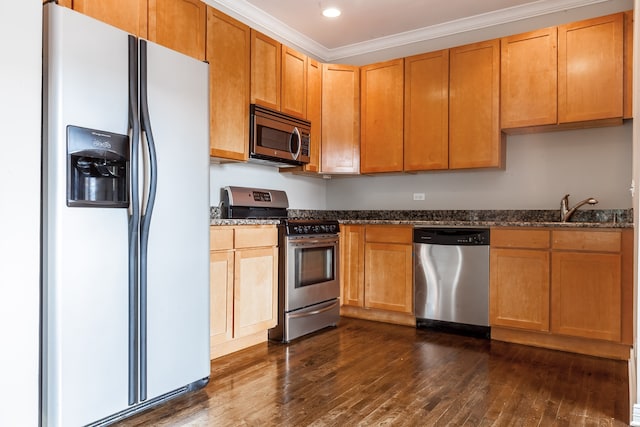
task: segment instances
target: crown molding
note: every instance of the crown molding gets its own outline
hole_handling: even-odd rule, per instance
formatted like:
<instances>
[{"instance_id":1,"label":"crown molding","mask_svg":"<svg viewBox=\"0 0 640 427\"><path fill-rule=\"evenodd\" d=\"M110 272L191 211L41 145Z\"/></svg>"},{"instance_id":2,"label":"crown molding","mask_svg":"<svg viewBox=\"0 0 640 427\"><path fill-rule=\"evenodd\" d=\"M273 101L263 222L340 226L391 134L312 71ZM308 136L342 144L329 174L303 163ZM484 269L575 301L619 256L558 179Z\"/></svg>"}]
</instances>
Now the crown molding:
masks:
<instances>
[{"instance_id":1,"label":"crown molding","mask_svg":"<svg viewBox=\"0 0 640 427\"><path fill-rule=\"evenodd\" d=\"M316 57L323 62L330 62L337 59L355 56L457 34L535 17L606 2L612 0L540 0L530 3L451 21L364 42L348 45L333 49L329 49L297 31L287 25L244 0L205 0L211 5L233 16L254 28L268 35L292 45Z\"/></svg>"}]
</instances>

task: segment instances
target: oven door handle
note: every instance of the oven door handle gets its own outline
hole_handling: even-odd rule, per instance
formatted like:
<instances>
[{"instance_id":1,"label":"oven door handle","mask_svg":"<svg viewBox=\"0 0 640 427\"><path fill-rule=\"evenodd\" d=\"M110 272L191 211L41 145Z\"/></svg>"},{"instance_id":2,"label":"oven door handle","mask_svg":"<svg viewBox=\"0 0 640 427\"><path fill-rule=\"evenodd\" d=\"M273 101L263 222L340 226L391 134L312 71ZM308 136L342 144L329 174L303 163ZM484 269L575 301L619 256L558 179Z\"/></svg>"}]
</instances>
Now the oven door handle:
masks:
<instances>
[{"instance_id":1,"label":"oven door handle","mask_svg":"<svg viewBox=\"0 0 640 427\"><path fill-rule=\"evenodd\" d=\"M338 304L338 300L336 300L336 301L328 306L315 310L307 312L299 313L289 313L288 316L291 319L299 318L304 317L320 314L328 311L334 308Z\"/></svg>"},{"instance_id":2,"label":"oven door handle","mask_svg":"<svg viewBox=\"0 0 640 427\"><path fill-rule=\"evenodd\" d=\"M327 238L323 239L313 238L301 238L299 239L289 239L289 244L297 247L301 246L318 245L338 245L338 238Z\"/></svg>"}]
</instances>

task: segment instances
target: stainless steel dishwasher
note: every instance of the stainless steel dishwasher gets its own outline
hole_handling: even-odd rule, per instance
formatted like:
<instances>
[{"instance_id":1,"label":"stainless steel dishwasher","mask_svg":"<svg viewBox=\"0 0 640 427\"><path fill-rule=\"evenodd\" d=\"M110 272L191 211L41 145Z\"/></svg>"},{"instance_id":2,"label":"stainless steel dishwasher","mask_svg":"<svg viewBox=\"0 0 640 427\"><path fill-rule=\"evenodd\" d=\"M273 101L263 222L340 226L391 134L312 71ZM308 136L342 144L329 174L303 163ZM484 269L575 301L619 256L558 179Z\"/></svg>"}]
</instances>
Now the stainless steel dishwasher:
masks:
<instances>
[{"instance_id":1,"label":"stainless steel dishwasher","mask_svg":"<svg viewBox=\"0 0 640 427\"><path fill-rule=\"evenodd\" d=\"M486 337L490 336L489 319L489 252L490 234L488 229L466 228L414 228L414 283L416 324L418 328L433 328L456 333Z\"/></svg>"}]
</instances>

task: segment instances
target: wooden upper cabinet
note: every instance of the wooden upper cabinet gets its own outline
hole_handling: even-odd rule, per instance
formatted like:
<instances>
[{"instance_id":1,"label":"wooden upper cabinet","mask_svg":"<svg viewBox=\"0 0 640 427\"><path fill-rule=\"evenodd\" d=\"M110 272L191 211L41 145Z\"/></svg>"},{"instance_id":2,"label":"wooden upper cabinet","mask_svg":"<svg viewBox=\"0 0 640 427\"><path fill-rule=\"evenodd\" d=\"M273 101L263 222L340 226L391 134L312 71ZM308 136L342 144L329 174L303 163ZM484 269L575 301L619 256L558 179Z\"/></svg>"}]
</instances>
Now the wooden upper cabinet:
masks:
<instances>
[{"instance_id":1,"label":"wooden upper cabinet","mask_svg":"<svg viewBox=\"0 0 640 427\"><path fill-rule=\"evenodd\" d=\"M612 118L621 118L623 114L623 38L624 20L623 13L616 14L569 24L558 27L558 111L559 123L573 122Z\"/></svg>"},{"instance_id":2,"label":"wooden upper cabinet","mask_svg":"<svg viewBox=\"0 0 640 427\"><path fill-rule=\"evenodd\" d=\"M322 89L322 123L321 170L325 173L359 173L360 125L360 76L359 67L346 65L323 64Z\"/></svg>"},{"instance_id":3,"label":"wooden upper cabinet","mask_svg":"<svg viewBox=\"0 0 640 427\"><path fill-rule=\"evenodd\" d=\"M308 72L307 61L307 56L284 45L282 45L281 103L281 112L301 118L306 118L307 100L307 76Z\"/></svg>"},{"instance_id":4,"label":"wooden upper cabinet","mask_svg":"<svg viewBox=\"0 0 640 427\"><path fill-rule=\"evenodd\" d=\"M403 58L361 67L361 132L360 173L395 172L403 171L403 101L404 63Z\"/></svg>"},{"instance_id":5,"label":"wooden upper cabinet","mask_svg":"<svg viewBox=\"0 0 640 427\"><path fill-rule=\"evenodd\" d=\"M273 39L251 28L251 102L280 111L281 79L281 70L282 56L281 52L282 48L280 43Z\"/></svg>"},{"instance_id":6,"label":"wooden upper cabinet","mask_svg":"<svg viewBox=\"0 0 640 427\"><path fill-rule=\"evenodd\" d=\"M310 162L304 166L304 170L310 172L320 172L320 152L322 128L322 64L315 60L309 58L307 64L307 91L306 114L307 120L311 121L310 148Z\"/></svg>"},{"instance_id":7,"label":"wooden upper cabinet","mask_svg":"<svg viewBox=\"0 0 640 427\"><path fill-rule=\"evenodd\" d=\"M502 129L544 125L552 125L557 123L557 27L553 27L503 38L501 42L501 125Z\"/></svg>"},{"instance_id":8,"label":"wooden upper cabinet","mask_svg":"<svg viewBox=\"0 0 640 427\"><path fill-rule=\"evenodd\" d=\"M198 0L148 0L148 36L149 40L157 43L202 61L205 59L206 17L206 4Z\"/></svg>"},{"instance_id":9,"label":"wooden upper cabinet","mask_svg":"<svg viewBox=\"0 0 640 427\"><path fill-rule=\"evenodd\" d=\"M92 17L121 29L129 33L143 38L147 38L147 0L73 0L73 9L81 13ZM71 7L71 1L69 0L63 5Z\"/></svg>"},{"instance_id":10,"label":"wooden upper cabinet","mask_svg":"<svg viewBox=\"0 0 640 427\"><path fill-rule=\"evenodd\" d=\"M628 119L633 117L632 101L633 97L633 37L634 15L633 10L624 12L624 87L623 96L624 100L623 105L623 118Z\"/></svg>"},{"instance_id":11,"label":"wooden upper cabinet","mask_svg":"<svg viewBox=\"0 0 640 427\"><path fill-rule=\"evenodd\" d=\"M246 25L211 7L207 7L207 44L206 57L209 63L210 119L210 156L219 158L243 161L248 159L249 126L250 74L250 28Z\"/></svg>"},{"instance_id":12,"label":"wooden upper cabinet","mask_svg":"<svg viewBox=\"0 0 640 427\"><path fill-rule=\"evenodd\" d=\"M405 58L404 109L404 171L439 170L448 168L449 146L448 142L449 106L449 50L439 51Z\"/></svg>"},{"instance_id":13,"label":"wooden upper cabinet","mask_svg":"<svg viewBox=\"0 0 640 427\"><path fill-rule=\"evenodd\" d=\"M492 167L503 167L503 138L501 134L499 120L500 40L491 40L450 49L449 158L449 169Z\"/></svg>"}]
</instances>

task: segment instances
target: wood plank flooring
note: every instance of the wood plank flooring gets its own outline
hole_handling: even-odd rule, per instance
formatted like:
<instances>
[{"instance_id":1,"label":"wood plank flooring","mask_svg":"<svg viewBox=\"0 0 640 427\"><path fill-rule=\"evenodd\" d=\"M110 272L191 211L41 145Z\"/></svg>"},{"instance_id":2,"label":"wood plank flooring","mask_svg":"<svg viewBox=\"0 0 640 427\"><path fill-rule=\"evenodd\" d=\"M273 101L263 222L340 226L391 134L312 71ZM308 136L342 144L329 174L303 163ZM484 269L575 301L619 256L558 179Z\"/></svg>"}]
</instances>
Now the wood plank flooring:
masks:
<instances>
[{"instance_id":1,"label":"wood plank flooring","mask_svg":"<svg viewBox=\"0 0 640 427\"><path fill-rule=\"evenodd\" d=\"M121 426L621 426L628 425L629 408L627 363L555 351L361 320L342 318L339 326L295 341L288 345L273 343L259 345L212 361L211 381L205 388L117 424Z\"/></svg>"}]
</instances>

